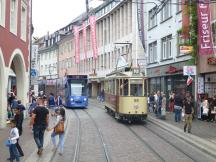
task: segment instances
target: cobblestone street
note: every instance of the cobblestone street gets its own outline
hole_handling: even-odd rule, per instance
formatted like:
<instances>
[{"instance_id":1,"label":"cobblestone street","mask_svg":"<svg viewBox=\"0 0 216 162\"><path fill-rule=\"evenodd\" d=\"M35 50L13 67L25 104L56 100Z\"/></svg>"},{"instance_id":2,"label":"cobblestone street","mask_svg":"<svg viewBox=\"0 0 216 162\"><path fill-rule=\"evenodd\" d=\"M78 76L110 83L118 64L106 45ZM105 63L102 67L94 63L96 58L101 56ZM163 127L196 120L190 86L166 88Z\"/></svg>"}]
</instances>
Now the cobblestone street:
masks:
<instances>
[{"instance_id":1,"label":"cobblestone street","mask_svg":"<svg viewBox=\"0 0 216 162\"><path fill-rule=\"evenodd\" d=\"M67 110L67 115L65 139L65 147L63 156L59 156L57 152L52 152L52 145L50 137L50 132L45 132L45 145L43 155L39 158L36 153L36 146L33 140L31 130L27 127L28 119L26 119L25 124L24 133L21 139L20 143L24 150L25 156L21 161L30 162L70 162L74 161L85 162L103 162L107 161L112 162L139 162L143 161L148 162L152 162L163 161L172 162L209 161L215 161L215 157L210 155L201 149L190 144L183 139L158 126L151 122L129 124L116 121L111 115L107 114L103 108L102 104L95 100L91 100L87 109ZM8 155L6 146L1 146L1 161L4 162ZM5 129L0 131L3 136L7 136L8 129Z\"/></svg>"}]
</instances>

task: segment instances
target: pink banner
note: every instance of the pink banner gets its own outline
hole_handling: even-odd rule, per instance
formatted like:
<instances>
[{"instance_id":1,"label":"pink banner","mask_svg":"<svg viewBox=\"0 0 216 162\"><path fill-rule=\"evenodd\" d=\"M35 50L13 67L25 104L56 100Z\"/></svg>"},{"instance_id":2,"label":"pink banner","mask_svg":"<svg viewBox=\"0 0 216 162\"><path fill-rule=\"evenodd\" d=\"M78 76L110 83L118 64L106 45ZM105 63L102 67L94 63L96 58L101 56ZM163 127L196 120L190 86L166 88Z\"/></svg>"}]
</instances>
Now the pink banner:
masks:
<instances>
[{"instance_id":1,"label":"pink banner","mask_svg":"<svg viewBox=\"0 0 216 162\"><path fill-rule=\"evenodd\" d=\"M87 59L87 47L86 34L86 26L85 22L83 22L82 26L83 30L82 28L83 32L83 46L85 58L86 61Z\"/></svg>"},{"instance_id":2,"label":"pink banner","mask_svg":"<svg viewBox=\"0 0 216 162\"><path fill-rule=\"evenodd\" d=\"M202 1L199 3L198 4L198 34L199 50L199 54L202 55L207 55L212 54L214 53L213 48L212 36L211 25L210 20L211 22L210 15L210 8L209 3L210 5L210 0L205 0L203 4Z\"/></svg>"},{"instance_id":3,"label":"pink banner","mask_svg":"<svg viewBox=\"0 0 216 162\"><path fill-rule=\"evenodd\" d=\"M97 59L98 53L97 45L96 36L96 17L94 16L90 16L89 19L90 23L91 35L91 40L92 44L91 42L93 50L93 55L94 59Z\"/></svg>"},{"instance_id":4,"label":"pink banner","mask_svg":"<svg viewBox=\"0 0 216 162\"><path fill-rule=\"evenodd\" d=\"M74 32L75 42L75 63L78 64L79 64L80 60L80 46L79 31L79 27L78 26L74 26L73 28Z\"/></svg>"}]
</instances>

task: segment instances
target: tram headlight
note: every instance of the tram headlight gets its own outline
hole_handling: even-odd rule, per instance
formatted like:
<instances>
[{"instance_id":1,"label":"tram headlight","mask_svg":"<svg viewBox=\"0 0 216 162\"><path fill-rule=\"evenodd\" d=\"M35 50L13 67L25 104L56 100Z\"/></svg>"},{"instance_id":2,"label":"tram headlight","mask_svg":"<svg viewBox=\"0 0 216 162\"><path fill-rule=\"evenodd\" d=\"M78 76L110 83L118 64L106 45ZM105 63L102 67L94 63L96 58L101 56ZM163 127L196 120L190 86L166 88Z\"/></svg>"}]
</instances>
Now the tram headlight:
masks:
<instances>
[{"instance_id":1,"label":"tram headlight","mask_svg":"<svg viewBox=\"0 0 216 162\"><path fill-rule=\"evenodd\" d=\"M73 98L70 99L73 103L74 99Z\"/></svg>"},{"instance_id":2,"label":"tram headlight","mask_svg":"<svg viewBox=\"0 0 216 162\"><path fill-rule=\"evenodd\" d=\"M82 99L85 101L87 101L87 98Z\"/></svg>"}]
</instances>

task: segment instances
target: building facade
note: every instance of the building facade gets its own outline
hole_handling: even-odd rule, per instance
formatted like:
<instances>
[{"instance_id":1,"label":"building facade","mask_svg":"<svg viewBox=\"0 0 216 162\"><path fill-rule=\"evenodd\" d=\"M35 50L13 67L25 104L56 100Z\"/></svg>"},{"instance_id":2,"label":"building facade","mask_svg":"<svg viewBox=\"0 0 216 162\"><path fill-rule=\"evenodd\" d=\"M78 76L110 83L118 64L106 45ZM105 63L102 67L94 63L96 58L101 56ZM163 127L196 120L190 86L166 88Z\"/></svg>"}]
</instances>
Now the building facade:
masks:
<instances>
[{"instance_id":1,"label":"building facade","mask_svg":"<svg viewBox=\"0 0 216 162\"><path fill-rule=\"evenodd\" d=\"M187 86L186 82L188 77L183 75L183 66L187 66L187 62L191 57L190 55L181 53L179 46L183 41L178 30L182 29L182 5L173 5L176 4L180 4L178 0L168 0L163 7L159 13L155 14L156 6L153 4L146 5L147 16L148 18L147 41L148 64L147 65L147 76L149 79L149 92L151 93L155 92L159 90L163 92L168 96L171 91L175 91L184 93L187 91L191 91L194 95L194 82L192 86Z\"/></svg>"},{"instance_id":2,"label":"building facade","mask_svg":"<svg viewBox=\"0 0 216 162\"><path fill-rule=\"evenodd\" d=\"M43 91L47 96L50 93L54 93L54 94L58 93L55 91L57 91L56 87L58 75L58 63L57 65L58 59L58 45L57 43L60 39L58 32L56 32L50 35L48 33L46 36L42 38L40 43L39 44L38 54L39 58L39 79L38 83L39 87L39 91Z\"/></svg>"},{"instance_id":3,"label":"building facade","mask_svg":"<svg viewBox=\"0 0 216 162\"><path fill-rule=\"evenodd\" d=\"M145 55L143 47L138 33L137 18L137 5L130 0L128 1L115 1L111 0L104 3L92 11L91 11L96 17L96 32L97 40L98 54L97 59L93 59L93 54L90 33L90 28L89 21L88 17L84 20L86 25L87 53L87 58L85 58L85 54L83 46L83 35L81 26L80 28L80 62L77 66L77 74L85 74L89 75L89 92L90 96L94 97L98 96L101 90L104 89L104 80L107 74L117 69L119 60L121 59L125 60L128 66L137 67L141 65L144 70L145 66Z\"/></svg>"},{"instance_id":4,"label":"building facade","mask_svg":"<svg viewBox=\"0 0 216 162\"><path fill-rule=\"evenodd\" d=\"M29 55L29 50L30 44L29 46L30 30L30 7L31 5L30 0L0 0L0 125L1 127L5 126L7 115L7 97L8 92L12 91L16 94L18 99L22 100L23 103L26 104L28 100L27 91L28 93L28 71L29 61L28 63ZM15 82L11 83L12 79Z\"/></svg>"}]
</instances>

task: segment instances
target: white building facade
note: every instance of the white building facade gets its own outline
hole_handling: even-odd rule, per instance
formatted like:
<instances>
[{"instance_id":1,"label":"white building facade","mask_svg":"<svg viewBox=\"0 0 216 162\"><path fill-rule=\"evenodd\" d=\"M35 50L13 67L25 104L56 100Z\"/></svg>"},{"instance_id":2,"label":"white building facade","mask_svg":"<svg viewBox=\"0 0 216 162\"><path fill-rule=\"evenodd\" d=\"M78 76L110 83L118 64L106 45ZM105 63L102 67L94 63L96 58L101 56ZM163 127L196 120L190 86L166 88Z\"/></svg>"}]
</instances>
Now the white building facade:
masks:
<instances>
[{"instance_id":1,"label":"white building facade","mask_svg":"<svg viewBox=\"0 0 216 162\"><path fill-rule=\"evenodd\" d=\"M139 67L142 63L142 68L145 69L145 58L146 58L143 47L138 34L137 17L137 4L132 2L131 0L127 1L120 1L118 2L114 1L110 1L106 2L100 6L95 9L94 14L97 18L97 22L96 29L98 52L98 56L96 60L94 60L93 55L91 44L89 24L86 19L87 29L87 61L85 58L82 42L82 30L80 30L80 47L81 51L80 58L80 62L77 66L77 74L89 74L90 94L92 97L96 97L104 87L104 79L108 73L116 70L117 66L118 59L124 58L129 66L134 67Z\"/></svg>"},{"instance_id":2,"label":"white building facade","mask_svg":"<svg viewBox=\"0 0 216 162\"><path fill-rule=\"evenodd\" d=\"M183 42L179 32L182 28L182 6L180 0L168 0L164 6L159 13L155 14L155 8L156 10L155 4L147 5L146 6L147 15L148 19L147 36L146 35L147 43L148 62L147 69L147 76L149 79L149 92L151 93L160 90L168 95L170 91L176 91L181 92L190 91L190 92L194 91L194 85L187 87L186 83L187 79L187 76L183 76L183 68L187 63L191 56L186 54L180 53L179 45Z\"/></svg>"}]
</instances>

